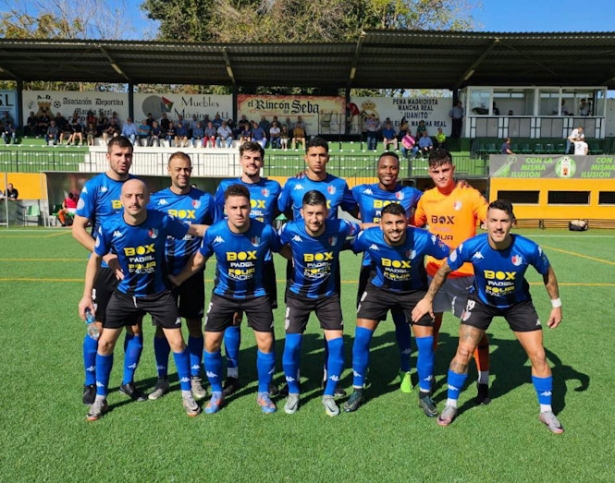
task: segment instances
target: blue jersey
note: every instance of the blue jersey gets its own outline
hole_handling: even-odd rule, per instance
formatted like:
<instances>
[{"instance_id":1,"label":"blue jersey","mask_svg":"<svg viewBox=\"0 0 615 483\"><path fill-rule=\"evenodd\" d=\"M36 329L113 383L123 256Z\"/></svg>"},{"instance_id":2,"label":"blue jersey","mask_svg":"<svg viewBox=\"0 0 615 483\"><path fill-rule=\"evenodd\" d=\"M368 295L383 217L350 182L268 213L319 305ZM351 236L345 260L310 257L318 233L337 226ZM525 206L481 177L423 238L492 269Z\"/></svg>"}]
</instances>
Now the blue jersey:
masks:
<instances>
[{"instance_id":1,"label":"blue jersey","mask_svg":"<svg viewBox=\"0 0 615 483\"><path fill-rule=\"evenodd\" d=\"M362 221L366 223L379 223L381 219L382 209L389 204L394 203L398 203L403 206L409 219L421 196L422 192L412 187L396 186L394 191L382 190L377 183L372 184L365 184L354 187L351 191L354 198L358 205ZM369 252L365 252L362 265L366 266L371 264Z\"/></svg>"},{"instance_id":2,"label":"blue jersey","mask_svg":"<svg viewBox=\"0 0 615 483\"><path fill-rule=\"evenodd\" d=\"M281 185L276 181L263 178L257 183L246 183L239 178L232 180L222 180L217 189L215 195L215 202L222 212L224 209L224 193L227 188L234 184L239 184L246 187L250 191L251 207L250 217L267 224L272 224L276 215L278 197L281 191Z\"/></svg>"},{"instance_id":3,"label":"blue jersey","mask_svg":"<svg viewBox=\"0 0 615 483\"><path fill-rule=\"evenodd\" d=\"M286 183L278 200L278 205L280 212L285 212L292 207L294 221L302 218L300 211L302 207L304 195L309 191L314 190L321 192L327 198L327 207L329 211L328 219L337 219L338 215L338 207L340 207L345 211L350 212L356 207L356 203L351 193L345 180L328 174L324 181L315 181L311 180L306 176L302 178L289 178Z\"/></svg>"},{"instance_id":4,"label":"blue jersey","mask_svg":"<svg viewBox=\"0 0 615 483\"><path fill-rule=\"evenodd\" d=\"M119 262L124 275L117 288L120 292L138 297L162 293L169 287L168 277L165 260L165 248L167 236L172 236L181 240L186 234L188 229L187 225L161 212L147 209L147 219L139 225L133 226L126 223L123 218L123 213L118 213L113 217L104 221L99 228L94 250L97 255L103 256L111 251L117 253Z\"/></svg>"},{"instance_id":5,"label":"blue jersey","mask_svg":"<svg viewBox=\"0 0 615 483\"><path fill-rule=\"evenodd\" d=\"M211 195L193 187L187 194L177 194L168 188L151 195L150 202L148 208L166 213L177 219L189 224L202 224L211 225L220 219L220 214ZM201 238L186 234L184 238L178 239L171 236L167 237L166 250L166 256L169 272L174 275L178 274L186 264L191 256L197 251L201 244Z\"/></svg>"},{"instance_id":6,"label":"blue jersey","mask_svg":"<svg viewBox=\"0 0 615 483\"><path fill-rule=\"evenodd\" d=\"M406 238L403 244L396 246L391 246L385 241L382 229L378 227L373 227L361 232L353 244L353 248L356 253L365 252L370 255L374 272L370 282L376 287L398 293L414 291L426 291L428 287L427 274L425 268L424 257L428 255L438 259L445 259L451 250L434 235L423 229L412 227L406 227Z\"/></svg>"},{"instance_id":7,"label":"blue jersey","mask_svg":"<svg viewBox=\"0 0 615 483\"><path fill-rule=\"evenodd\" d=\"M215 287L213 292L218 295L241 299L260 297L266 295L264 284L265 277L272 275L264 271L265 256L271 251L279 251L279 239L272 226L252 219L247 232L241 234L233 233L229 228L227 220L222 220L211 226L206 232L200 252L204 257L208 258L215 254L216 260Z\"/></svg>"},{"instance_id":8,"label":"blue jersey","mask_svg":"<svg viewBox=\"0 0 615 483\"><path fill-rule=\"evenodd\" d=\"M324 233L316 238L308 234L303 220L288 222L281 230L280 241L281 245L289 244L292 251L293 268L288 287L291 292L305 297L314 298L325 296L330 296L338 292L336 285L339 268L339 254L347 237L356 235L360 229L359 225L345 220L326 220Z\"/></svg>"},{"instance_id":9,"label":"blue jersey","mask_svg":"<svg viewBox=\"0 0 615 483\"><path fill-rule=\"evenodd\" d=\"M474 282L471 292L475 293L481 301L487 305L498 308L507 308L517 303L531 300L529 285L525 279L524 275L529 265L534 266L538 273L545 276L550 265L548 258L536 243L519 235L512 235L512 243L506 250L495 250L488 244L488 234L482 234L464 241L448 258L448 265L454 270L458 269L464 262L470 262L474 268Z\"/></svg>"},{"instance_id":10,"label":"blue jersey","mask_svg":"<svg viewBox=\"0 0 615 483\"><path fill-rule=\"evenodd\" d=\"M88 219L92 227L92 237L96 238L99 231L98 229L103 222L118 213L123 211L123 206L121 202L121 193L122 187L125 181L117 181L112 179L105 173L101 173L85 183L80 195L75 214ZM102 266L107 268L107 264L103 262ZM135 177L131 176L127 179L132 179Z\"/></svg>"}]
</instances>

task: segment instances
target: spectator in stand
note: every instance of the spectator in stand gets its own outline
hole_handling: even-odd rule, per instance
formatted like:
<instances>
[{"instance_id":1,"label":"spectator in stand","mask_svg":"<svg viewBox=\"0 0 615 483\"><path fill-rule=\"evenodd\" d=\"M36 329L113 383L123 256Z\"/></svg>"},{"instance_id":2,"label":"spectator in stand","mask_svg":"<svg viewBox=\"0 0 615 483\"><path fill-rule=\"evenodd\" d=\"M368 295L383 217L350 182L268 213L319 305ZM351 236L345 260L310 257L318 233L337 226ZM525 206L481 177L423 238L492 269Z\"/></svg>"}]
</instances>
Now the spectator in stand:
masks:
<instances>
[{"instance_id":1,"label":"spectator in stand","mask_svg":"<svg viewBox=\"0 0 615 483\"><path fill-rule=\"evenodd\" d=\"M498 107L497 107L495 102L493 102L492 107L492 111L493 115L498 116L500 115L500 112Z\"/></svg>"},{"instance_id":2,"label":"spectator in stand","mask_svg":"<svg viewBox=\"0 0 615 483\"><path fill-rule=\"evenodd\" d=\"M62 145L64 139L68 140L67 141L67 145L69 145L73 134L72 125L64 120L63 126L60 129L60 133L59 144ZM56 119L56 124L58 124L57 117Z\"/></svg>"},{"instance_id":3,"label":"spectator in stand","mask_svg":"<svg viewBox=\"0 0 615 483\"><path fill-rule=\"evenodd\" d=\"M561 115L569 115L569 112L566 105L565 104L565 100L562 100L560 110Z\"/></svg>"},{"instance_id":4,"label":"spectator in stand","mask_svg":"<svg viewBox=\"0 0 615 483\"><path fill-rule=\"evenodd\" d=\"M191 140L193 140L195 136L194 135L194 130L195 130L197 126L198 118L196 114L193 114L192 119L190 122L189 127L189 132L188 134Z\"/></svg>"},{"instance_id":5,"label":"spectator in stand","mask_svg":"<svg viewBox=\"0 0 615 483\"><path fill-rule=\"evenodd\" d=\"M187 122L182 120L178 120L177 124L175 142L176 147L182 148L184 147L188 147L189 142L188 139L188 135Z\"/></svg>"},{"instance_id":6,"label":"spectator in stand","mask_svg":"<svg viewBox=\"0 0 615 483\"><path fill-rule=\"evenodd\" d=\"M270 144L272 149L279 149L281 145L280 144L280 140L281 130L277 121L273 120L271 126L269 130L270 140Z\"/></svg>"},{"instance_id":7,"label":"spectator in stand","mask_svg":"<svg viewBox=\"0 0 615 483\"><path fill-rule=\"evenodd\" d=\"M367 140L367 149L375 151L377 148L378 137L380 132L380 123L375 114L371 114L365 121L365 125Z\"/></svg>"},{"instance_id":8,"label":"spectator in stand","mask_svg":"<svg viewBox=\"0 0 615 483\"><path fill-rule=\"evenodd\" d=\"M251 140L251 129L250 124L246 124L245 123L241 124L242 128L239 135L240 145L241 145L245 142L250 142Z\"/></svg>"},{"instance_id":9,"label":"spectator in stand","mask_svg":"<svg viewBox=\"0 0 615 483\"><path fill-rule=\"evenodd\" d=\"M114 111L111 116L110 121L112 123L114 122L118 127L118 129L121 133L121 123L117 114L118 113Z\"/></svg>"},{"instance_id":10,"label":"spectator in stand","mask_svg":"<svg viewBox=\"0 0 615 483\"><path fill-rule=\"evenodd\" d=\"M416 139L421 140L419 139L423 136L423 132L426 132L427 130L425 123L426 122L421 120L417 128L416 135Z\"/></svg>"},{"instance_id":11,"label":"spectator in stand","mask_svg":"<svg viewBox=\"0 0 615 483\"><path fill-rule=\"evenodd\" d=\"M408 158L409 153L413 157L415 157L417 153L419 148L416 144L416 140L412 135L410 130L407 130L406 133L402 139L401 143L402 145L401 150L403 157Z\"/></svg>"},{"instance_id":12,"label":"spectator in stand","mask_svg":"<svg viewBox=\"0 0 615 483\"><path fill-rule=\"evenodd\" d=\"M152 113L148 113L145 122L150 128L150 131L153 124L155 121L153 117Z\"/></svg>"},{"instance_id":13,"label":"spectator in stand","mask_svg":"<svg viewBox=\"0 0 615 483\"><path fill-rule=\"evenodd\" d=\"M217 112L212 122L214 127L217 129L221 126L223 121L222 121L221 117Z\"/></svg>"},{"instance_id":14,"label":"spectator in stand","mask_svg":"<svg viewBox=\"0 0 615 483\"><path fill-rule=\"evenodd\" d=\"M132 118L128 117L121 131L121 135L129 139L134 146L138 133L136 125L133 123Z\"/></svg>"},{"instance_id":15,"label":"spectator in stand","mask_svg":"<svg viewBox=\"0 0 615 483\"><path fill-rule=\"evenodd\" d=\"M143 146L148 146L149 142L151 127L148 123L147 119L142 120L137 129L137 133L139 142L138 145Z\"/></svg>"},{"instance_id":16,"label":"spectator in stand","mask_svg":"<svg viewBox=\"0 0 615 483\"><path fill-rule=\"evenodd\" d=\"M72 218L76 212L77 204L77 199L73 193L68 193L62 204L62 209L58 211L57 217L60 222L62 226L67 226L67 219L71 217L71 222L68 224L72 225Z\"/></svg>"},{"instance_id":17,"label":"spectator in stand","mask_svg":"<svg viewBox=\"0 0 615 483\"><path fill-rule=\"evenodd\" d=\"M439 126L436 136L435 135L437 145L436 148L439 149L444 149L447 147L445 146L446 140L446 136L443 132L442 128L440 127Z\"/></svg>"},{"instance_id":18,"label":"spectator in stand","mask_svg":"<svg viewBox=\"0 0 615 483\"><path fill-rule=\"evenodd\" d=\"M208 147L211 145L212 148L215 148L217 143L217 128L213 125L213 121L208 121L206 127L204 131L204 147Z\"/></svg>"},{"instance_id":19,"label":"spectator in stand","mask_svg":"<svg viewBox=\"0 0 615 483\"><path fill-rule=\"evenodd\" d=\"M153 147L155 143L160 148L160 140L164 135L162 130L160 126L157 121L153 121L150 133L149 141L148 146Z\"/></svg>"},{"instance_id":20,"label":"spectator in stand","mask_svg":"<svg viewBox=\"0 0 615 483\"><path fill-rule=\"evenodd\" d=\"M574 142L580 141L584 141L585 137L583 128L584 127L580 126L578 128L574 129L568 137L567 140L566 150L566 154L569 154Z\"/></svg>"},{"instance_id":21,"label":"spectator in stand","mask_svg":"<svg viewBox=\"0 0 615 483\"><path fill-rule=\"evenodd\" d=\"M294 127L292 131L292 142L291 146L294 146L295 150L297 150L297 145L300 144L302 146L301 151L304 152L305 150L306 140L307 134L303 123L300 117L299 117L297 122Z\"/></svg>"},{"instance_id":22,"label":"spectator in stand","mask_svg":"<svg viewBox=\"0 0 615 483\"><path fill-rule=\"evenodd\" d=\"M37 130L37 134L40 135L45 135L50 124L51 120L51 119L47 113L48 112L43 112L43 113L38 119Z\"/></svg>"},{"instance_id":23,"label":"spectator in stand","mask_svg":"<svg viewBox=\"0 0 615 483\"><path fill-rule=\"evenodd\" d=\"M262 129L265 134L266 139L269 140L270 129L271 125L264 115L263 114L259 123L259 127ZM265 146L262 147L267 147L267 141Z\"/></svg>"},{"instance_id":24,"label":"spectator in stand","mask_svg":"<svg viewBox=\"0 0 615 483\"><path fill-rule=\"evenodd\" d=\"M46 144L48 145L50 141L53 141L53 145L57 145L59 138L60 133L58 128L54 120L52 120L44 135Z\"/></svg>"},{"instance_id":25,"label":"spectator in stand","mask_svg":"<svg viewBox=\"0 0 615 483\"><path fill-rule=\"evenodd\" d=\"M10 200L15 201L19 199L19 193L12 183L8 183L7 186L6 194L6 198Z\"/></svg>"},{"instance_id":26,"label":"spectator in stand","mask_svg":"<svg viewBox=\"0 0 615 483\"><path fill-rule=\"evenodd\" d=\"M24 136L38 136L37 128L38 124L38 118L33 114L35 113L31 111L29 116L27 119L26 125L24 127Z\"/></svg>"},{"instance_id":27,"label":"spectator in stand","mask_svg":"<svg viewBox=\"0 0 615 483\"><path fill-rule=\"evenodd\" d=\"M193 147L197 148L198 147L202 147L204 143L204 138L205 134L204 129L201 122L197 121L194 128L192 130L192 141Z\"/></svg>"},{"instance_id":28,"label":"spectator in stand","mask_svg":"<svg viewBox=\"0 0 615 483\"><path fill-rule=\"evenodd\" d=\"M95 126L96 126L97 120L97 118L94 111L90 110L87 113L85 121L85 125L87 126L91 123Z\"/></svg>"},{"instance_id":29,"label":"spectator in stand","mask_svg":"<svg viewBox=\"0 0 615 483\"><path fill-rule=\"evenodd\" d=\"M461 137L462 125L465 112L461 101L457 101L454 106L449 112L449 116L452 120L452 131L451 138L457 138Z\"/></svg>"},{"instance_id":30,"label":"spectator in stand","mask_svg":"<svg viewBox=\"0 0 615 483\"><path fill-rule=\"evenodd\" d=\"M586 99L581 99L579 106L579 115L584 117L590 115L590 105L587 101Z\"/></svg>"},{"instance_id":31,"label":"spectator in stand","mask_svg":"<svg viewBox=\"0 0 615 483\"><path fill-rule=\"evenodd\" d=\"M583 139L579 140L574 142L574 155L587 155L589 150L588 148L588 144Z\"/></svg>"},{"instance_id":32,"label":"spectator in stand","mask_svg":"<svg viewBox=\"0 0 615 483\"><path fill-rule=\"evenodd\" d=\"M9 120L9 121L5 123L3 129L2 128L3 136L4 140L6 144L10 144L12 141L14 145L15 143L16 145L16 129L13 125L12 121Z\"/></svg>"},{"instance_id":33,"label":"spectator in stand","mask_svg":"<svg viewBox=\"0 0 615 483\"><path fill-rule=\"evenodd\" d=\"M87 142L88 146L95 146L96 142L95 140L97 133L95 125L93 123L89 123L87 128L86 133Z\"/></svg>"},{"instance_id":34,"label":"spectator in stand","mask_svg":"<svg viewBox=\"0 0 615 483\"><path fill-rule=\"evenodd\" d=\"M103 110L100 110L96 125L97 132L97 136L103 136L104 138L104 132L108 130L110 124Z\"/></svg>"},{"instance_id":35,"label":"spectator in stand","mask_svg":"<svg viewBox=\"0 0 615 483\"><path fill-rule=\"evenodd\" d=\"M252 123L251 140L258 143L264 149L266 145L267 141L266 135L264 130L254 121Z\"/></svg>"},{"instance_id":36,"label":"spectator in stand","mask_svg":"<svg viewBox=\"0 0 615 483\"><path fill-rule=\"evenodd\" d=\"M233 134L232 130L228 125L226 121L222 121L222 124L218 127L217 132L217 136L218 146L221 147L231 148L233 141Z\"/></svg>"},{"instance_id":37,"label":"spectator in stand","mask_svg":"<svg viewBox=\"0 0 615 483\"><path fill-rule=\"evenodd\" d=\"M507 138L506 138L501 148L501 154L511 155L514 154L511 147L511 138L509 137Z\"/></svg>"},{"instance_id":38,"label":"spectator in stand","mask_svg":"<svg viewBox=\"0 0 615 483\"><path fill-rule=\"evenodd\" d=\"M120 132L120 130L119 126L113 117L109 122L108 127L104 130L102 134L105 145L107 144L109 139L119 136Z\"/></svg>"},{"instance_id":39,"label":"spectator in stand","mask_svg":"<svg viewBox=\"0 0 615 483\"><path fill-rule=\"evenodd\" d=\"M72 136L69 138L68 143L69 144L77 145L77 140L79 140L82 147L84 143L83 130L84 132L83 126L78 118L73 117L70 124L72 131Z\"/></svg>"},{"instance_id":40,"label":"spectator in stand","mask_svg":"<svg viewBox=\"0 0 615 483\"><path fill-rule=\"evenodd\" d=\"M399 147L397 138L396 133L391 121L387 118L382 129L383 143L384 150L388 152L389 145L393 145L395 151L397 151Z\"/></svg>"},{"instance_id":41,"label":"spectator in stand","mask_svg":"<svg viewBox=\"0 0 615 483\"><path fill-rule=\"evenodd\" d=\"M420 138L418 143L419 149L420 150L422 154L428 155L433 149L433 143L431 139L428 135L427 131L423 131L421 138Z\"/></svg>"},{"instance_id":42,"label":"spectator in stand","mask_svg":"<svg viewBox=\"0 0 615 483\"><path fill-rule=\"evenodd\" d=\"M162 117L159 123L162 130L162 131L166 133L169 129L170 123L171 122L168 118L167 114L163 112Z\"/></svg>"},{"instance_id":43,"label":"spectator in stand","mask_svg":"<svg viewBox=\"0 0 615 483\"><path fill-rule=\"evenodd\" d=\"M240 135L247 130L251 130L251 124L249 120L247 120L246 116L244 115L243 114L238 122L238 129L240 133Z\"/></svg>"},{"instance_id":44,"label":"spectator in stand","mask_svg":"<svg viewBox=\"0 0 615 483\"><path fill-rule=\"evenodd\" d=\"M165 138L167 142L169 147L174 147L173 142L175 138L176 133L175 132L175 127L173 121L169 121L168 125L168 129L165 132ZM161 120L161 124L162 126L162 122Z\"/></svg>"},{"instance_id":45,"label":"spectator in stand","mask_svg":"<svg viewBox=\"0 0 615 483\"><path fill-rule=\"evenodd\" d=\"M60 131L61 133L64 129L66 121L67 122L60 112L57 112L55 117L54 119L56 123L56 125Z\"/></svg>"},{"instance_id":46,"label":"spectator in stand","mask_svg":"<svg viewBox=\"0 0 615 483\"><path fill-rule=\"evenodd\" d=\"M288 128L286 124L284 124L281 129L280 136L280 146L285 152L288 148L289 142L289 133Z\"/></svg>"}]
</instances>

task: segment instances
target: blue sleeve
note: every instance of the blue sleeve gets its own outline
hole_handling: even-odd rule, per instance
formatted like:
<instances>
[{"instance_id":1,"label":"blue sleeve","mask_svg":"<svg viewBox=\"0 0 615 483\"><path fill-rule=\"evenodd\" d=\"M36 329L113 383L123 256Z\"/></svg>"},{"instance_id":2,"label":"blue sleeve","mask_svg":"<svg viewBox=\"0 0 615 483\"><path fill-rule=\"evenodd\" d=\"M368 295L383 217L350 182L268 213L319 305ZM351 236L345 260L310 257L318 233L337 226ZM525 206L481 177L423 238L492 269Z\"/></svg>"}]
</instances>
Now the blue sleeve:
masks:
<instances>
[{"instance_id":1,"label":"blue sleeve","mask_svg":"<svg viewBox=\"0 0 615 483\"><path fill-rule=\"evenodd\" d=\"M270 251L278 253L282 247L281 243L280 238L273 227L270 225L265 226L265 231L267 234L267 236L270 241Z\"/></svg>"},{"instance_id":2,"label":"blue sleeve","mask_svg":"<svg viewBox=\"0 0 615 483\"><path fill-rule=\"evenodd\" d=\"M110 251L111 247L108 239L104 231L100 225L98 231L98 235L96 238L94 251L97 255L102 256L106 255Z\"/></svg>"},{"instance_id":3,"label":"blue sleeve","mask_svg":"<svg viewBox=\"0 0 615 483\"><path fill-rule=\"evenodd\" d=\"M289 207L291 207L292 203L292 199L290 195L291 189L291 180L289 179L284 186L278 198L278 208L281 213L285 213Z\"/></svg>"},{"instance_id":4,"label":"blue sleeve","mask_svg":"<svg viewBox=\"0 0 615 483\"><path fill-rule=\"evenodd\" d=\"M215 193L214 198L215 205L217 206L221 214L223 212L224 202L224 197L225 183L223 180L219 185Z\"/></svg>"},{"instance_id":5,"label":"blue sleeve","mask_svg":"<svg viewBox=\"0 0 615 483\"><path fill-rule=\"evenodd\" d=\"M357 203L347 184L348 183L344 183L344 187L343 198L341 203L341 207L345 212L350 212L357 207Z\"/></svg>"},{"instance_id":6,"label":"blue sleeve","mask_svg":"<svg viewBox=\"0 0 615 483\"><path fill-rule=\"evenodd\" d=\"M204 239L203 237L202 243L199 249L199 251L203 257L208 258L214 254L212 244L211 246L212 241L211 230L208 230L205 234Z\"/></svg>"},{"instance_id":7,"label":"blue sleeve","mask_svg":"<svg viewBox=\"0 0 615 483\"><path fill-rule=\"evenodd\" d=\"M175 239L181 239L185 236L190 226L177 220L170 216L166 215L163 219L163 225L168 233Z\"/></svg>"},{"instance_id":8,"label":"blue sleeve","mask_svg":"<svg viewBox=\"0 0 615 483\"><path fill-rule=\"evenodd\" d=\"M290 223L287 223L281 227L279 234L279 240L280 246L282 246L290 242L291 236L289 227Z\"/></svg>"},{"instance_id":9,"label":"blue sleeve","mask_svg":"<svg viewBox=\"0 0 615 483\"><path fill-rule=\"evenodd\" d=\"M467 255L464 249L464 245L463 243L457 247L454 251L452 251L448 257L447 262L449 266L453 271L459 269L467 259Z\"/></svg>"},{"instance_id":10,"label":"blue sleeve","mask_svg":"<svg viewBox=\"0 0 615 483\"><path fill-rule=\"evenodd\" d=\"M433 257L437 259L443 259L450 255L450 248L445 244L437 237L431 234L429 237L427 253Z\"/></svg>"},{"instance_id":11,"label":"blue sleeve","mask_svg":"<svg viewBox=\"0 0 615 483\"><path fill-rule=\"evenodd\" d=\"M360 231L357 236L352 242L352 249L354 253L359 253L364 251L367 249L367 245L368 243L366 239L367 238L366 233L366 231Z\"/></svg>"},{"instance_id":12,"label":"blue sleeve","mask_svg":"<svg viewBox=\"0 0 615 483\"><path fill-rule=\"evenodd\" d=\"M81 192L77 206L76 215L89 219L91 219L94 217L96 205L96 191L91 184L86 182Z\"/></svg>"},{"instance_id":13,"label":"blue sleeve","mask_svg":"<svg viewBox=\"0 0 615 483\"><path fill-rule=\"evenodd\" d=\"M540 246L536 245L532 258L530 262L541 275L546 275L550 266L550 262L549 262L548 258Z\"/></svg>"}]
</instances>

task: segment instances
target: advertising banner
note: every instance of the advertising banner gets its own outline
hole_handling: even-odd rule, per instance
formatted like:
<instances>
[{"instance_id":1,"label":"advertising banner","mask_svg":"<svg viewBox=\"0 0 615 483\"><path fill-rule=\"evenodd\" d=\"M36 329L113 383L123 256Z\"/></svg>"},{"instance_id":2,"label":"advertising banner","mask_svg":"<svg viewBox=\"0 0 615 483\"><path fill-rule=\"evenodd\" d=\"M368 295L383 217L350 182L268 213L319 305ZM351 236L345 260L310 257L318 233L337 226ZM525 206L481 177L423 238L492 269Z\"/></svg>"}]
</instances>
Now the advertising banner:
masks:
<instances>
[{"instance_id":1,"label":"advertising banner","mask_svg":"<svg viewBox=\"0 0 615 483\"><path fill-rule=\"evenodd\" d=\"M491 155L489 161L490 177L495 178L560 178L564 179L577 178L591 178L596 179L615 178L615 156L607 155L595 155L585 156L563 155Z\"/></svg>"},{"instance_id":2,"label":"advertising banner","mask_svg":"<svg viewBox=\"0 0 615 483\"><path fill-rule=\"evenodd\" d=\"M259 122L263 115L270 123L273 116L277 116L281 124L286 123L286 118L290 118L291 126L295 124L300 115L309 135L314 135L320 133L329 134L327 133L341 134L345 133L345 98L337 96L284 96L262 95L239 95L237 102L237 119L241 119L242 114L249 120Z\"/></svg>"},{"instance_id":3,"label":"advertising banner","mask_svg":"<svg viewBox=\"0 0 615 483\"><path fill-rule=\"evenodd\" d=\"M443 128L443 133L449 137L452 126L448 114L452 106L452 99L443 97L404 97L398 98L382 97L352 97L348 109L349 117L348 121L350 134L357 134L361 133L365 119L373 114L383 123L387 117L392 121L394 127L398 132L403 118L408 122L411 132L415 134L420 121L424 121L429 135L435 136L439 127Z\"/></svg>"},{"instance_id":4,"label":"advertising banner","mask_svg":"<svg viewBox=\"0 0 615 483\"><path fill-rule=\"evenodd\" d=\"M134 96L135 105L134 109L135 119L137 123L147 117L147 114L151 113L154 119L159 120L164 112L170 120L176 120L180 114L184 119L189 120L196 114L197 119L203 119L207 114L211 120L218 114L225 120L234 117L232 110L232 95L188 94L150 94L136 93Z\"/></svg>"},{"instance_id":5,"label":"advertising banner","mask_svg":"<svg viewBox=\"0 0 615 483\"><path fill-rule=\"evenodd\" d=\"M16 125L21 125L21 120L16 118L17 114L17 110L16 101L17 97L15 91L8 91L0 90L0 117L3 118L5 114L3 113L8 112L11 118Z\"/></svg>"},{"instance_id":6,"label":"advertising banner","mask_svg":"<svg viewBox=\"0 0 615 483\"><path fill-rule=\"evenodd\" d=\"M122 122L129 115L128 94L124 92L100 92L96 91L84 92L56 91L23 91L23 113L26 120L32 111L39 118L45 111L50 117L54 117L58 112L68 119L76 112L83 123L89 110L93 111L97 116L101 110L110 118L115 111Z\"/></svg>"}]
</instances>

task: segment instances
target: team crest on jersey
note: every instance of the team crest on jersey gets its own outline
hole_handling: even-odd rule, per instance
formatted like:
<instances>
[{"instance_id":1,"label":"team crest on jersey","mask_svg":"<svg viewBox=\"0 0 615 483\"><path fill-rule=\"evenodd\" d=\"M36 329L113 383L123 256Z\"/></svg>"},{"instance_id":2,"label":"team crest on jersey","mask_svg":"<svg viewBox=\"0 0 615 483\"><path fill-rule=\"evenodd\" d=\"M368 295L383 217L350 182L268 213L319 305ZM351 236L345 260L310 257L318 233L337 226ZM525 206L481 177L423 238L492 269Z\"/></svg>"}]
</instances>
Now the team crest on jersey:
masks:
<instances>
[{"instance_id":1,"label":"team crest on jersey","mask_svg":"<svg viewBox=\"0 0 615 483\"><path fill-rule=\"evenodd\" d=\"M395 197L399 200L403 200L405 196L403 192L399 191L395 193Z\"/></svg>"},{"instance_id":2,"label":"team crest on jersey","mask_svg":"<svg viewBox=\"0 0 615 483\"><path fill-rule=\"evenodd\" d=\"M255 236L250 239L252 245L256 247L259 246L261 238L259 236Z\"/></svg>"},{"instance_id":3,"label":"team crest on jersey","mask_svg":"<svg viewBox=\"0 0 615 483\"><path fill-rule=\"evenodd\" d=\"M108 191L108 188L104 186L102 187L101 188L101 193L104 193Z\"/></svg>"},{"instance_id":4,"label":"team crest on jersey","mask_svg":"<svg viewBox=\"0 0 615 483\"><path fill-rule=\"evenodd\" d=\"M270 191L268 189L264 188L261 190L261 194L265 197L269 197L270 193Z\"/></svg>"},{"instance_id":5,"label":"team crest on jersey","mask_svg":"<svg viewBox=\"0 0 615 483\"><path fill-rule=\"evenodd\" d=\"M198 209L201 205L201 201L199 200L192 200L192 204L193 208Z\"/></svg>"},{"instance_id":6,"label":"team crest on jersey","mask_svg":"<svg viewBox=\"0 0 615 483\"><path fill-rule=\"evenodd\" d=\"M520 266L523 262L522 256L518 255L514 255L511 260L514 266Z\"/></svg>"},{"instance_id":7,"label":"team crest on jersey","mask_svg":"<svg viewBox=\"0 0 615 483\"><path fill-rule=\"evenodd\" d=\"M154 239L157 238L158 234L158 229L154 228L153 228L148 231L148 235L149 237Z\"/></svg>"},{"instance_id":8,"label":"team crest on jersey","mask_svg":"<svg viewBox=\"0 0 615 483\"><path fill-rule=\"evenodd\" d=\"M80 198L77 204L77 209L81 210L82 209L85 207L85 202L83 198Z\"/></svg>"},{"instance_id":9,"label":"team crest on jersey","mask_svg":"<svg viewBox=\"0 0 615 483\"><path fill-rule=\"evenodd\" d=\"M329 242L330 246L335 246L337 244L337 240L338 240L337 236L334 236L329 238Z\"/></svg>"},{"instance_id":10,"label":"team crest on jersey","mask_svg":"<svg viewBox=\"0 0 615 483\"><path fill-rule=\"evenodd\" d=\"M416 256L416 252L413 248L413 250L407 250L406 253L406 257L409 259L414 259Z\"/></svg>"},{"instance_id":11,"label":"team crest on jersey","mask_svg":"<svg viewBox=\"0 0 615 483\"><path fill-rule=\"evenodd\" d=\"M453 205L454 210L458 211L462 208L462 204L461 201L455 201Z\"/></svg>"},{"instance_id":12,"label":"team crest on jersey","mask_svg":"<svg viewBox=\"0 0 615 483\"><path fill-rule=\"evenodd\" d=\"M331 185L327 187L327 189L328 193L332 195L336 193L336 187Z\"/></svg>"},{"instance_id":13,"label":"team crest on jersey","mask_svg":"<svg viewBox=\"0 0 615 483\"><path fill-rule=\"evenodd\" d=\"M451 262L455 262L457 258L457 250L456 250L452 252L451 252L449 256Z\"/></svg>"}]
</instances>

